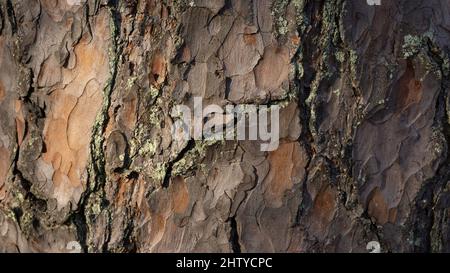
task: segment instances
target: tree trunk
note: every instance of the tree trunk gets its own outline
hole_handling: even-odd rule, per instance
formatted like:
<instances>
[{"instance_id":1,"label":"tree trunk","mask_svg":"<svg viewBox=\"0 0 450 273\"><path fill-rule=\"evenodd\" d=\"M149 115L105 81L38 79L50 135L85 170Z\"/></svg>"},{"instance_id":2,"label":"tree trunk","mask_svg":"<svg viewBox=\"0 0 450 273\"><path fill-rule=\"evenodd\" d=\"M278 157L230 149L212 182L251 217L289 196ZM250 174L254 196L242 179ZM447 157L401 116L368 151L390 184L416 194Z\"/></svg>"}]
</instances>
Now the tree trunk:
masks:
<instances>
[{"instance_id":1,"label":"tree trunk","mask_svg":"<svg viewBox=\"0 0 450 273\"><path fill-rule=\"evenodd\" d=\"M69 252L77 249L86 252L366 252L369 241L380 242L382 252L450 252L450 161L448 147L450 136L449 62L450 42L450 2L446 0L382 0L380 6L363 0L91 0L0 0L0 252ZM231 105L248 104L280 106L280 145L275 151L260 151L261 140L219 141L181 140L170 130L175 120L171 110L177 105L192 105L194 97L203 97L203 104Z\"/></svg>"}]
</instances>

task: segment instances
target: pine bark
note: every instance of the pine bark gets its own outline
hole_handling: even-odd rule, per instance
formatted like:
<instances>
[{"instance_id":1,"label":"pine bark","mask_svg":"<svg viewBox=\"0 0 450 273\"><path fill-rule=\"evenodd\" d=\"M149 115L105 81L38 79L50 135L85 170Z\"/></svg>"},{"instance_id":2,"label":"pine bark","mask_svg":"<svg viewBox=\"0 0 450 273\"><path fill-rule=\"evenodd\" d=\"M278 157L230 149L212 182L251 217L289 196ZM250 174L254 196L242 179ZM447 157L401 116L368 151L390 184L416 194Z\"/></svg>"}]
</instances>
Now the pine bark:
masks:
<instances>
[{"instance_id":1,"label":"pine bark","mask_svg":"<svg viewBox=\"0 0 450 273\"><path fill-rule=\"evenodd\" d=\"M75 243L84 252L366 252L369 241L379 241L382 252L450 252L450 163L448 145L450 138L449 60L450 44L450 2L445 0L383 0L380 6L357 0L78 0L0 0L0 252L70 252ZM172 108L180 104L191 105L194 97L204 98L204 104L241 104L280 105L281 146L273 152L261 152L259 141L184 141L171 134Z\"/></svg>"}]
</instances>

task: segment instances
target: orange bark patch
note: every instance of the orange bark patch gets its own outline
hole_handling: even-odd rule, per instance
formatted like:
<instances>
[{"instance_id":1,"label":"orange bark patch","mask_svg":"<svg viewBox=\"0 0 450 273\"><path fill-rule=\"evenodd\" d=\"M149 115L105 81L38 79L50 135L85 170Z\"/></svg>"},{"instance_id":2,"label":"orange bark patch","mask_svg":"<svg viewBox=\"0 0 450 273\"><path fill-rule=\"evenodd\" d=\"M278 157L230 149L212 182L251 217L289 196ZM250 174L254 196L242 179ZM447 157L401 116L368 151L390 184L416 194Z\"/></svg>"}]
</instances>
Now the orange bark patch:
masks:
<instances>
[{"instance_id":1,"label":"orange bark patch","mask_svg":"<svg viewBox=\"0 0 450 273\"><path fill-rule=\"evenodd\" d=\"M165 79L166 69L166 62L164 56L160 53L156 53L153 59L152 68L152 74L153 82L151 83L155 83L159 84L163 83Z\"/></svg>"},{"instance_id":2,"label":"orange bark patch","mask_svg":"<svg viewBox=\"0 0 450 273\"><path fill-rule=\"evenodd\" d=\"M172 197L173 209L175 213L177 213L181 214L185 212L188 207L189 203L189 195L188 190L186 186L185 181L182 177L176 177L173 181L171 187Z\"/></svg>"},{"instance_id":3,"label":"orange bark patch","mask_svg":"<svg viewBox=\"0 0 450 273\"><path fill-rule=\"evenodd\" d=\"M301 159L297 157L300 152L300 148L297 142L281 144L279 148L269 154L268 159L270 166L270 170L265 182L266 188L264 194L265 198L272 207L281 207L283 204L283 198L286 191L292 189L294 183L293 179L293 175L297 172L297 168L301 167Z\"/></svg>"},{"instance_id":4,"label":"orange bark patch","mask_svg":"<svg viewBox=\"0 0 450 273\"><path fill-rule=\"evenodd\" d=\"M15 109L16 117L15 119L16 123L17 137L17 139L19 147L22 143L25 136L25 121L22 110L22 103L20 100L16 100L15 105Z\"/></svg>"},{"instance_id":5,"label":"orange bark patch","mask_svg":"<svg viewBox=\"0 0 450 273\"><path fill-rule=\"evenodd\" d=\"M385 200L382 193L379 189L380 188L376 188L371 194L369 198L368 213L370 216L375 218L377 223L381 225L383 225L387 223L389 218L389 214L388 205Z\"/></svg>"},{"instance_id":6,"label":"orange bark patch","mask_svg":"<svg viewBox=\"0 0 450 273\"><path fill-rule=\"evenodd\" d=\"M420 102L422 98L423 93L422 82L415 80L415 73L413 65L409 61L406 70L403 76L399 79L398 86L398 91L396 101L397 105L397 109L401 111L408 108L413 105Z\"/></svg>"},{"instance_id":7,"label":"orange bark patch","mask_svg":"<svg viewBox=\"0 0 450 273\"><path fill-rule=\"evenodd\" d=\"M50 98L50 111L51 115L46 121L44 132L44 140L47 148L46 152L42 157L44 161L52 166L54 171L53 182L53 197L57 199L59 209L66 206L68 202L77 203L85 186L84 176L89 155L89 144L91 140L91 131L97 115L102 106L103 90L109 76L109 59L107 54L109 46L109 42L105 36L109 28L107 13L103 12L97 19L94 29L93 38L88 44L85 38L75 47L76 65L73 69L63 69L61 81L66 84L65 88L54 91Z\"/></svg>"},{"instance_id":8,"label":"orange bark patch","mask_svg":"<svg viewBox=\"0 0 450 273\"><path fill-rule=\"evenodd\" d=\"M289 57L289 53L287 48L283 47L276 47L270 46L265 49L264 53L263 58L260 62L255 69L255 74L256 86L261 89L265 91L272 91L277 89L281 87L282 83L288 79L289 69L290 64Z\"/></svg>"},{"instance_id":9,"label":"orange bark patch","mask_svg":"<svg viewBox=\"0 0 450 273\"><path fill-rule=\"evenodd\" d=\"M119 184L115 202L116 204L114 205L118 206L121 206L126 205L125 202L125 196L129 187L127 186L129 186L128 182L130 182L129 180L121 178L119 178L117 182Z\"/></svg>"},{"instance_id":10,"label":"orange bark patch","mask_svg":"<svg viewBox=\"0 0 450 273\"><path fill-rule=\"evenodd\" d=\"M4 197L4 186L7 176L9 168L10 163L9 162L9 153L7 149L5 147L1 146L0 147L0 200L3 199L2 196Z\"/></svg>"},{"instance_id":11,"label":"orange bark patch","mask_svg":"<svg viewBox=\"0 0 450 273\"><path fill-rule=\"evenodd\" d=\"M5 96L5 92L6 93L2 83L0 81L0 103L4 100Z\"/></svg>"},{"instance_id":12,"label":"orange bark patch","mask_svg":"<svg viewBox=\"0 0 450 273\"><path fill-rule=\"evenodd\" d=\"M244 40L245 44L250 45L256 45L257 41L256 36L256 34L244 34Z\"/></svg>"},{"instance_id":13,"label":"orange bark patch","mask_svg":"<svg viewBox=\"0 0 450 273\"><path fill-rule=\"evenodd\" d=\"M318 193L315 199L312 211L312 219L314 219L314 229L316 229L318 233L322 233L329 225L333 219L336 209L336 196L335 192L331 186L327 185Z\"/></svg>"},{"instance_id":14,"label":"orange bark patch","mask_svg":"<svg viewBox=\"0 0 450 273\"><path fill-rule=\"evenodd\" d=\"M292 36L291 39L291 41L292 45L297 46L299 45L301 40L300 41L300 37L295 35L296 36Z\"/></svg>"},{"instance_id":15,"label":"orange bark patch","mask_svg":"<svg viewBox=\"0 0 450 273\"><path fill-rule=\"evenodd\" d=\"M82 96L78 99L76 104L69 116L67 131L69 147L73 150L79 150L88 145L91 139L85 136L90 136L93 124L95 120L98 111L101 105L103 97L101 92L102 88L96 81L90 81L86 86Z\"/></svg>"}]
</instances>

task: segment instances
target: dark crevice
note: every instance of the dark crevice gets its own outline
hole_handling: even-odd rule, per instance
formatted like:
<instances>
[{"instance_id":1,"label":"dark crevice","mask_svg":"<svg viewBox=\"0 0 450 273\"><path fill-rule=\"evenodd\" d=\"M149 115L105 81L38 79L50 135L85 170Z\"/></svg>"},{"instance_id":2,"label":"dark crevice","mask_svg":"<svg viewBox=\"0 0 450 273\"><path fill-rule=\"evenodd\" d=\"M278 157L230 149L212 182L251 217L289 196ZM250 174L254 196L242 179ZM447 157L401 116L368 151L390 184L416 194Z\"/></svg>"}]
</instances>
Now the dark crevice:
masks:
<instances>
[{"instance_id":1,"label":"dark crevice","mask_svg":"<svg viewBox=\"0 0 450 273\"><path fill-rule=\"evenodd\" d=\"M123 244L125 248L128 253L136 253L137 251L137 245L135 241L134 241L132 237L134 228L135 228L134 224L134 220L135 215L132 215L126 226L124 231L124 235Z\"/></svg>"},{"instance_id":2,"label":"dark crevice","mask_svg":"<svg viewBox=\"0 0 450 273\"><path fill-rule=\"evenodd\" d=\"M232 2L231 0L225 0L224 6L219 10L217 14L210 19L208 23L209 23L217 16L221 16L226 14L224 13L228 10L232 10L233 9Z\"/></svg>"},{"instance_id":3,"label":"dark crevice","mask_svg":"<svg viewBox=\"0 0 450 273\"><path fill-rule=\"evenodd\" d=\"M170 180L172 176L173 166L187 155L187 153L195 147L195 142L192 138L181 152L177 154L176 158L168 163L167 166L165 175L163 180L162 187L164 188L168 188L170 184Z\"/></svg>"},{"instance_id":4,"label":"dark crevice","mask_svg":"<svg viewBox=\"0 0 450 273\"><path fill-rule=\"evenodd\" d=\"M17 25L15 13L13 5L11 0L7 0L6 3L6 9L9 21L11 26L12 34L14 35L17 31Z\"/></svg>"},{"instance_id":5,"label":"dark crevice","mask_svg":"<svg viewBox=\"0 0 450 273\"><path fill-rule=\"evenodd\" d=\"M313 146L314 140L312 133L309 126L311 118L310 115L310 110L306 103L307 98L310 96L311 90L310 86L314 77L314 72L312 56L308 53L312 46L305 41L309 41L308 37L313 37L319 33L319 30L315 29L305 32L302 31L302 26L298 26L298 31L305 37L304 41L297 51L292 60L295 65L296 63L295 70L296 68L295 74L299 76L294 81L294 85L298 93L299 117L303 130L302 130L298 140L302 144L306 151L308 156L308 161L305 167L305 174L304 179L302 182L302 189L301 202L297 211L294 226L299 226L303 217L305 216L307 210L310 206L312 201L307 188L306 183L309 177L310 166L314 155L314 150ZM307 3L302 12L308 18L313 17L313 9L312 4ZM305 72L300 79L301 72L298 65L301 65Z\"/></svg>"},{"instance_id":6,"label":"dark crevice","mask_svg":"<svg viewBox=\"0 0 450 273\"><path fill-rule=\"evenodd\" d=\"M0 35L2 35L4 26L5 24L5 20L3 10L3 6L4 5L0 4Z\"/></svg>"},{"instance_id":7,"label":"dark crevice","mask_svg":"<svg viewBox=\"0 0 450 273\"><path fill-rule=\"evenodd\" d=\"M229 99L231 89L232 79L230 77L226 77L225 82L225 99Z\"/></svg>"},{"instance_id":8,"label":"dark crevice","mask_svg":"<svg viewBox=\"0 0 450 273\"><path fill-rule=\"evenodd\" d=\"M366 219L368 221L369 225L369 229L375 236L377 241L382 245L385 252L390 252L389 247L389 246L384 245L383 238L382 234L380 234L380 231L377 225L372 219L368 213L368 212L367 208L361 216L362 219Z\"/></svg>"},{"instance_id":9,"label":"dark crevice","mask_svg":"<svg viewBox=\"0 0 450 273\"><path fill-rule=\"evenodd\" d=\"M239 235L237 226L237 222L235 218L236 217L232 217L228 219L228 221L230 224L230 229L231 227L229 241L230 242L233 253L242 253L241 248L241 246L239 240Z\"/></svg>"},{"instance_id":10,"label":"dark crevice","mask_svg":"<svg viewBox=\"0 0 450 273\"><path fill-rule=\"evenodd\" d=\"M86 217L84 213L82 213L86 210L84 206L80 206L78 210L79 211L74 212L68 219L67 224L73 223L75 226L77 234L77 240L81 247L83 252L86 253L88 252L87 237L86 237L88 232L86 224Z\"/></svg>"},{"instance_id":11,"label":"dark crevice","mask_svg":"<svg viewBox=\"0 0 450 273\"><path fill-rule=\"evenodd\" d=\"M440 195L447 185L450 178L450 154L449 150L450 140L450 131L448 101L448 91L450 79L443 69L444 61L442 56L447 54L442 52L433 44L431 40L428 40L428 52L433 61L439 66L441 74L443 78L441 82L441 90L436 101L436 118L434 127L442 132L445 149L443 153L442 161L437 169L435 176L424 183L424 185L414 201L414 208L410 219L413 230L412 234L414 243L413 247L415 252L426 252L443 251L443 249L436 249L437 245L441 245L442 238L437 239L433 237L433 231L438 234L442 233L440 224L436 227L435 224L441 221L440 217L436 214L436 204L439 200ZM440 242L432 242L435 240L440 240Z\"/></svg>"},{"instance_id":12,"label":"dark crevice","mask_svg":"<svg viewBox=\"0 0 450 273\"><path fill-rule=\"evenodd\" d=\"M107 7L110 11L112 31L112 48L115 57L111 60L110 67L110 76L109 81L104 91L104 96L107 97L102 108L101 113L103 116L100 123L95 127L92 133L92 140L90 145L91 165L92 169L88 171L88 187L82 196L79 205L79 209L73 213L71 219L77 229L78 239L84 251L87 252L91 250L88 244L89 231L90 233L88 222L95 221L88 210L88 205L93 194L100 193L100 197L103 199L100 205L103 210L105 208L104 187L107 181L103 146L104 142L104 132L109 120L108 112L111 104L110 97L116 83L116 79L118 71L118 62L121 51L119 44L119 40L121 25L121 18L117 1L109 1ZM99 248L106 253L111 231L110 227L111 218L108 214L107 230L105 230L105 243ZM97 135L101 140L98 144L95 140ZM93 246L93 250L97 250L97 246ZM89 12L88 4L85 9Z\"/></svg>"}]
</instances>

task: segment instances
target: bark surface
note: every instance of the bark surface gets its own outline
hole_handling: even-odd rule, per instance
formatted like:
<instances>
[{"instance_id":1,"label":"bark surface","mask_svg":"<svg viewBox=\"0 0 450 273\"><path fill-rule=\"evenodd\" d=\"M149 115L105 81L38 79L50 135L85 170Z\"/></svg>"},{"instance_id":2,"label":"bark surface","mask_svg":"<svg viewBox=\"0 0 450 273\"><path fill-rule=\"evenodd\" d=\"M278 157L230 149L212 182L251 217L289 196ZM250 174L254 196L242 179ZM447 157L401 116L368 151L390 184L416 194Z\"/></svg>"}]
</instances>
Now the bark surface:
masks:
<instances>
[{"instance_id":1,"label":"bark surface","mask_svg":"<svg viewBox=\"0 0 450 273\"><path fill-rule=\"evenodd\" d=\"M369 241L380 241L382 252L450 252L450 160L448 146L450 139L449 57L450 49L450 2L446 0L383 0L380 6L369 5L363 0L82 0L0 0L0 252L68 252L78 245L85 252L365 252ZM261 152L258 141L185 141L171 133L173 106L181 104L190 105L197 96L203 97L205 104L257 104L280 105L280 147L272 152Z\"/></svg>"}]
</instances>

